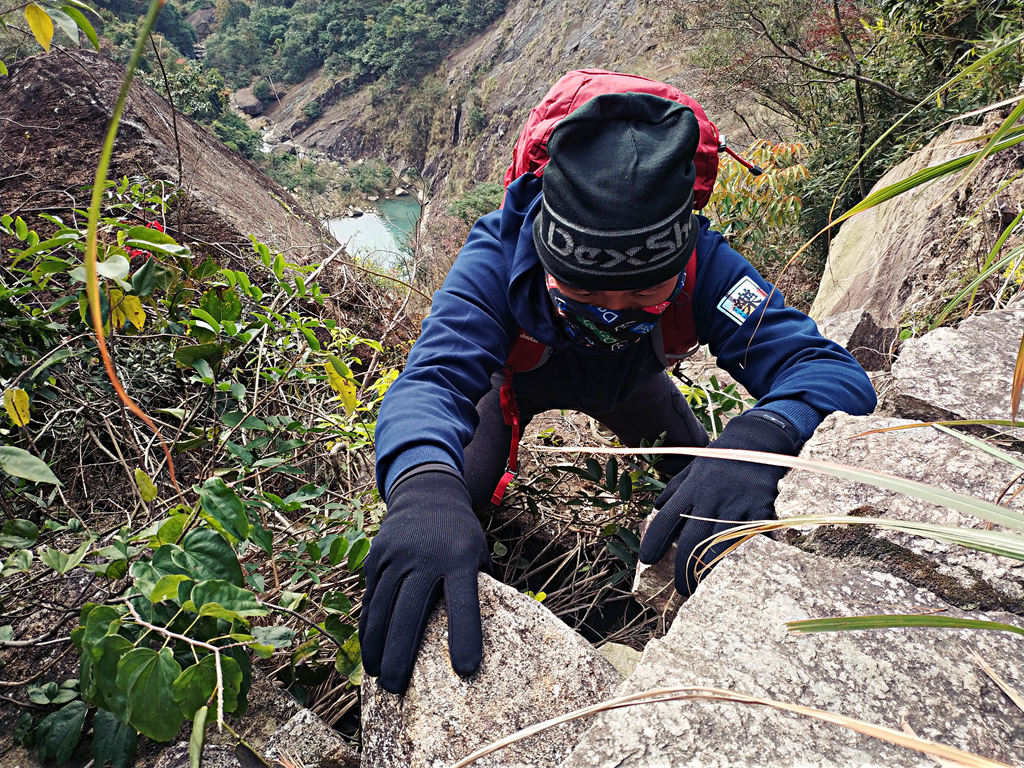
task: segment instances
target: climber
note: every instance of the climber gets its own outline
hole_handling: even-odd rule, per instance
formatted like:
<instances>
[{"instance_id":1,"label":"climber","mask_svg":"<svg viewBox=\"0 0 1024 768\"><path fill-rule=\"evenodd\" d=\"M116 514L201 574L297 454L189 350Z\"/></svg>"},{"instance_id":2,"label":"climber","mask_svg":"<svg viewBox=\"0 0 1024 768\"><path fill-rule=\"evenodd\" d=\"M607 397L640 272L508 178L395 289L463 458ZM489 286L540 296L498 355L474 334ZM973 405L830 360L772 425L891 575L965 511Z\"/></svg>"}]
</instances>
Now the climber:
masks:
<instances>
[{"instance_id":1,"label":"climber","mask_svg":"<svg viewBox=\"0 0 1024 768\"><path fill-rule=\"evenodd\" d=\"M365 563L366 589L359 625L364 669L387 690L399 694L407 688L427 619L443 593L447 610L449 651L454 671L465 677L477 670L483 653L476 575L490 568L489 549L476 513L501 496L494 489L515 465L513 441L534 415L549 409L573 409L592 416L631 447L662 439L667 446L706 446L709 438L664 369L671 340L661 320L681 308L698 341L709 345L719 364L759 399L754 407L730 420L712 446L796 455L824 417L837 410L863 415L875 408L875 395L865 372L846 350L821 336L810 317L785 305L782 297L694 209L695 184L706 193L708 181L694 164L702 133L693 108L652 92L600 93L559 119L544 144L550 159L542 172L525 173L508 184L504 206L477 221L432 306L404 370L385 396L376 428L377 484L388 510ZM655 505L658 513L641 542L640 561L655 562L676 542L675 585L684 596L696 589L694 549L702 540L738 522L771 518L782 467L704 458L664 456L655 469L671 479ZM509 358L525 335L527 351L540 351L528 366Z\"/></svg>"}]
</instances>

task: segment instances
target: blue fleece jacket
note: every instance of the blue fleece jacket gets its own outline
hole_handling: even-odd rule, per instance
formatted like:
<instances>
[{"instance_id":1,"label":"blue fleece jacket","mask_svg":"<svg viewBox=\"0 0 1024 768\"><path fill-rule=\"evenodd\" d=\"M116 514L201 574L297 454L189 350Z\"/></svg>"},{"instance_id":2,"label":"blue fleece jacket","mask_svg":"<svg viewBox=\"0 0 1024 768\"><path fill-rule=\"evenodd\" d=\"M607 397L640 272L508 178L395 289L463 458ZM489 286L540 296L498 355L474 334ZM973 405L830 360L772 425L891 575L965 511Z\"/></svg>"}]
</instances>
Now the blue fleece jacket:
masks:
<instances>
[{"instance_id":1,"label":"blue fleece jacket","mask_svg":"<svg viewBox=\"0 0 1024 768\"><path fill-rule=\"evenodd\" d=\"M502 367L520 327L553 350L543 370L547 402L557 403L557 393L550 392L551 382L556 380L574 406L591 412L606 411L639 380L662 367L652 343L642 342L622 352L596 352L572 344L558 325L544 283L544 274L532 240L532 224L540 203L541 180L528 173L509 186L503 208L477 221L432 305L404 369L383 400L376 431L376 480L383 497L397 478L418 464L441 463L463 473L463 447L470 441L477 424L476 403L491 388L490 375ZM828 413L842 411L857 415L872 411L877 399L864 370L843 347L822 337L808 315L784 305L783 298L703 218L699 217L696 280L692 299L697 338L708 346L720 365L758 399L756 408L769 410L786 418L806 441ZM742 322L730 300L745 277L769 294L763 314L761 306ZM528 393L541 371L516 374L516 390Z\"/></svg>"}]
</instances>

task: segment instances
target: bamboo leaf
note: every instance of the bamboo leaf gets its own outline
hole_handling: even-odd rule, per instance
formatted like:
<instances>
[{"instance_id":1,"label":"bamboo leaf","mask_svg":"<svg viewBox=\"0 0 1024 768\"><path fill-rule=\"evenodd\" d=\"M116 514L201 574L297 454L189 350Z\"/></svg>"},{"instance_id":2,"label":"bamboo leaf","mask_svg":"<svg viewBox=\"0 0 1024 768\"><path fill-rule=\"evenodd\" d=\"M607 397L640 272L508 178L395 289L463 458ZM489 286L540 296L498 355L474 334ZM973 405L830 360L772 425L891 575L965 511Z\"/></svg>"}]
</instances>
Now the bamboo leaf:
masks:
<instances>
[{"instance_id":1,"label":"bamboo leaf","mask_svg":"<svg viewBox=\"0 0 1024 768\"><path fill-rule=\"evenodd\" d=\"M909 627L931 627L1004 631L1024 635L1024 628L1001 622L959 618L930 614L893 614L815 619L786 622L787 629L795 634L806 634L824 632Z\"/></svg>"},{"instance_id":2,"label":"bamboo leaf","mask_svg":"<svg viewBox=\"0 0 1024 768\"><path fill-rule=\"evenodd\" d=\"M71 5L65 5L60 9L71 18L79 28L86 36L95 49L99 51L99 43L97 35L92 25L78 8Z\"/></svg>"}]
</instances>

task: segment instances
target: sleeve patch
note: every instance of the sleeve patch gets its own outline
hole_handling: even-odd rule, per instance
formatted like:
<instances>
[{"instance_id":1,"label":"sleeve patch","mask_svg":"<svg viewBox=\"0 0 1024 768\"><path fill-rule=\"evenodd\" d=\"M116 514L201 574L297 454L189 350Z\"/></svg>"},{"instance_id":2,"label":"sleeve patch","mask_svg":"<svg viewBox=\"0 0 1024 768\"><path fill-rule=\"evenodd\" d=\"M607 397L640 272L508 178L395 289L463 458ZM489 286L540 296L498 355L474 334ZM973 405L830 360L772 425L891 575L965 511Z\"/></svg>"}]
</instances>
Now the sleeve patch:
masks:
<instances>
[{"instance_id":1,"label":"sleeve patch","mask_svg":"<svg viewBox=\"0 0 1024 768\"><path fill-rule=\"evenodd\" d=\"M739 325L743 323L765 299L767 294L750 276L743 276L718 303L717 309Z\"/></svg>"}]
</instances>

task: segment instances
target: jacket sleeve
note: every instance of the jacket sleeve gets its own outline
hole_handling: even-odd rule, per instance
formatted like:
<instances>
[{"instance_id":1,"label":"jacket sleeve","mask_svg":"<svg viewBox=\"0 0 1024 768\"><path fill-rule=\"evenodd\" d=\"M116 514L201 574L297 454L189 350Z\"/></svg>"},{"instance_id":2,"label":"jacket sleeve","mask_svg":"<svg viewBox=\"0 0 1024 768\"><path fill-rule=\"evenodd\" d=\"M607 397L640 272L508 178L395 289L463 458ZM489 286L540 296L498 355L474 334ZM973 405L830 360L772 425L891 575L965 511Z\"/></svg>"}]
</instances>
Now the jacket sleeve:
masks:
<instances>
[{"instance_id":1,"label":"jacket sleeve","mask_svg":"<svg viewBox=\"0 0 1024 768\"><path fill-rule=\"evenodd\" d=\"M782 295L730 246L722 235L709 229L707 220L701 217L701 232L698 238L698 267L693 299L695 324L699 340L708 344L718 363L758 399L756 408L774 411L792 423L805 441L827 415L837 410L857 415L871 413L878 401L864 369L842 346L821 336L814 321L801 311L785 306Z\"/></svg>"},{"instance_id":2,"label":"jacket sleeve","mask_svg":"<svg viewBox=\"0 0 1024 768\"><path fill-rule=\"evenodd\" d=\"M441 289L434 294L430 315L423 321L421 335L412 348L405 369L390 388L382 404L375 432L377 487L384 499L394 481L410 468L427 463L444 464L463 474L463 446L468 443L477 425L476 402L490 389L490 375L504 364L518 327L507 304L508 262L502 251L499 210L480 219L474 226Z\"/></svg>"}]
</instances>

